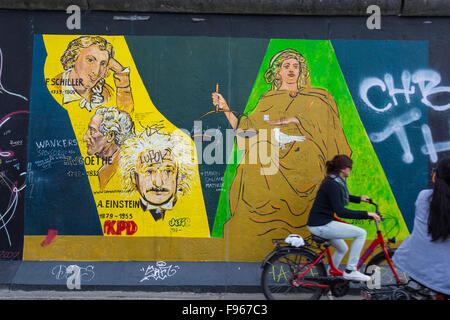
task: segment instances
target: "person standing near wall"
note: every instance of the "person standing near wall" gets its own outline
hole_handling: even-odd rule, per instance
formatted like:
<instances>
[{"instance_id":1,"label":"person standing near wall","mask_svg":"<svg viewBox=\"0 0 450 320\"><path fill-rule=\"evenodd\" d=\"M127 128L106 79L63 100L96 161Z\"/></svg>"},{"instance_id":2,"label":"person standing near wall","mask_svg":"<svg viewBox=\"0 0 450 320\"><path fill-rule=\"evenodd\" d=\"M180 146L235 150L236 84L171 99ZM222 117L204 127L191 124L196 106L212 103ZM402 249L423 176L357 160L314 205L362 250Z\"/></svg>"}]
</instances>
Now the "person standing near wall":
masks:
<instances>
[{"instance_id":1,"label":"person standing near wall","mask_svg":"<svg viewBox=\"0 0 450 320\"><path fill-rule=\"evenodd\" d=\"M450 296L450 273L448 270L450 263L450 158L445 158L439 161L438 165L433 177L433 189L422 190L419 194L415 203L415 215L413 231L410 236L406 238L396 251L393 260L396 266L416 281L431 289Z\"/></svg>"}]
</instances>

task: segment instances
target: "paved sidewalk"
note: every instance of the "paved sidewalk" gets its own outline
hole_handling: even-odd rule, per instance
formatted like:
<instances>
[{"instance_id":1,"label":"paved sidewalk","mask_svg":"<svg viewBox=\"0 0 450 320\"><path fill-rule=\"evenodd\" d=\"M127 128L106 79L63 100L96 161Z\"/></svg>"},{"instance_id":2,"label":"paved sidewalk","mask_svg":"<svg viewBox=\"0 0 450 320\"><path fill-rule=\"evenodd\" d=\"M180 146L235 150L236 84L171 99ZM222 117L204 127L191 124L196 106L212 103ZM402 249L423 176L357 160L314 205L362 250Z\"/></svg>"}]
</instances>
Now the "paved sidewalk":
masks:
<instances>
[{"instance_id":1,"label":"paved sidewalk","mask_svg":"<svg viewBox=\"0 0 450 320\"><path fill-rule=\"evenodd\" d=\"M228 293L204 292L206 293L182 292L159 292L137 291L126 291L74 290L69 291L51 290L13 290L5 289L0 289L0 300L242 300L265 300L263 293L236 293L232 292ZM361 296L353 294L352 294L335 300L362 300ZM325 295L321 300L330 300Z\"/></svg>"}]
</instances>

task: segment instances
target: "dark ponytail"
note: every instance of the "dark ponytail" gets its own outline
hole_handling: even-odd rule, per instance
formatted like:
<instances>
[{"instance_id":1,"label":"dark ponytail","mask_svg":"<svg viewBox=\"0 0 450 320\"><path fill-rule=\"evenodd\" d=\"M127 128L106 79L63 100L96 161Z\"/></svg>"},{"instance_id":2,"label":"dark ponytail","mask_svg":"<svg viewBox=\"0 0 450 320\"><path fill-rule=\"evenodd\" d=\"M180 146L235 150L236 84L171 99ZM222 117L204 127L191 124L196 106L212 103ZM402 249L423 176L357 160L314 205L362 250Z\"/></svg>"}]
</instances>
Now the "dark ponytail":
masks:
<instances>
[{"instance_id":1,"label":"dark ponytail","mask_svg":"<svg viewBox=\"0 0 450 320\"><path fill-rule=\"evenodd\" d=\"M326 181L330 179L333 179L329 176L331 175L339 175L339 172L343 169L347 168L348 167L352 168L353 162L351 158L346 155L336 155L332 160L328 161L326 161L326 172L327 176L325 178L322 182L322 184Z\"/></svg>"},{"instance_id":2,"label":"dark ponytail","mask_svg":"<svg viewBox=\"0 0 450 320\"><path fill-rule=\"evenodd\" d=\"M450 158L445 158L440 161L437 168L435 178L433 192L430 204L430 211L428 219L428 232L432 239L432 241L436 241L440 239L444 242L450 235Z\"/></svg>"}]
</instances>

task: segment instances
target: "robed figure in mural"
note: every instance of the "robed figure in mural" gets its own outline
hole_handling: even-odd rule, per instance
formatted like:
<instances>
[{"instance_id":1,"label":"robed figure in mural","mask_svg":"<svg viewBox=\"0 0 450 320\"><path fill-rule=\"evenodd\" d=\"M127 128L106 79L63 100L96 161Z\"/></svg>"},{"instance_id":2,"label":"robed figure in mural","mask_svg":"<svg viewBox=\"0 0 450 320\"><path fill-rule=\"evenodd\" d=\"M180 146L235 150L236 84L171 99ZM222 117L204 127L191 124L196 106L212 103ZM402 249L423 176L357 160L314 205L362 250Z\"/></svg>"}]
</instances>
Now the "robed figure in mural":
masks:
<instances>
[{"instance_id":1,"label":"robed figure in mural","mask_svg":"<svg viewBox=\"0 0 450 320\"><path fill-rule=\"evenodd\" d=\"M284 238L293 233L302 233L317 191L325 174L325 163L337 154L351 155L351 150L344 134L335 100L327 90L310 87L309 70L305 59L297 50L287 49L274 55L265 74L266 81L271 85L271 89L262 95L256 107L252 113L239 119L232 112L223 96L218 93L212 93L213 103L223 111L236 133L238 149L245 152L240 162L230 188L229 201L231 216L224 226L224 235L227 239L229 259L234 261L242 259L259 261L266 254L272 239Z\"/></svg>"}]
</instances>

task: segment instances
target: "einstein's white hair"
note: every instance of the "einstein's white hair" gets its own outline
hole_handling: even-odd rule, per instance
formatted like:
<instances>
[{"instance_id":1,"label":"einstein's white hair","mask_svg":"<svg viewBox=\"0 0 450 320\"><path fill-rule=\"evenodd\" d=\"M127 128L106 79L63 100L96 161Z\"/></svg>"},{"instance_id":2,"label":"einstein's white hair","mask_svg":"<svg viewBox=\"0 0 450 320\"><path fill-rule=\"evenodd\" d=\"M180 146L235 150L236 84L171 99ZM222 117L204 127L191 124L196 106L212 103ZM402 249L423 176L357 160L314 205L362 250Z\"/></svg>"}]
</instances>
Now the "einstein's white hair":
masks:
<instances>
[{"instance_id":1,"label":"einstein's white hair","mask_svg":"<svg viewBox=\"0 0 450 320\"><path fill-rule=\"evenodd\" d=\"M178 173L177 184L177 190L181 195L189 193L197 175L196 164L194 156L195 151L190 140L177 132L165 133L160 130L147 129L139 134L125 141L121 148L122 152L119 167L121 173L121 177L123 192L130 196L138 191L136 186L133 182L131 177L137 172L136 168L139 160L140 155L151 150L154 152L170 152L171 157L177 168Z\"/></svg>"}]
</instances>

